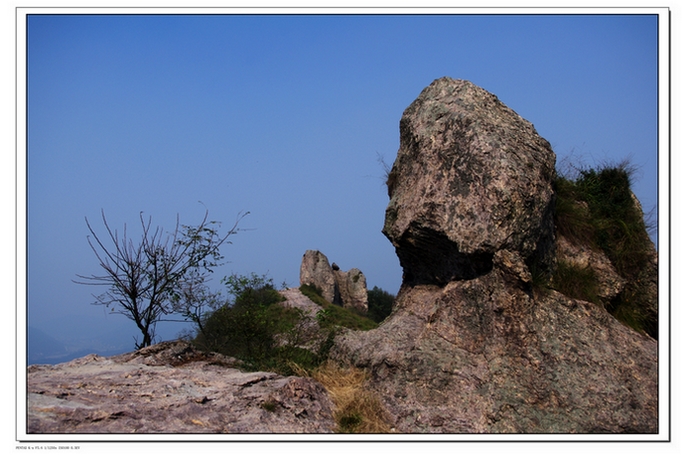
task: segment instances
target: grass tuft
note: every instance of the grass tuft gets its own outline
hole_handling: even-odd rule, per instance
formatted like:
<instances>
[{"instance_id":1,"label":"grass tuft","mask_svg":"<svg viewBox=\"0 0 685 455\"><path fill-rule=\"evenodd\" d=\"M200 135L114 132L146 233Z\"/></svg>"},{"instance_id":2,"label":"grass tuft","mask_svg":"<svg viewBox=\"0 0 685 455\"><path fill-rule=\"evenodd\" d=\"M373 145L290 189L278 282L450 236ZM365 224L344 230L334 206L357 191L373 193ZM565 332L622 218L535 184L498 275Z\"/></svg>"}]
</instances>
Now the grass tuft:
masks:
<instances>
[{"instance_id":1,"label":"grass tuft","mask_svg":"<svg viewBox=\"0 0 685 455\"><path fill-rule=\"evenodd\" d=\"M332 399L336 407L334 414L335 419L338 426L337 431L341 433L389 433L391 428L388 415L378 397L365 387L367 376L365 371L354 367L342 367L330 361L323 364L311 373L311 376L325 387Z\"/></svg>"},{"instance_id":2,"label":"grass tuft","mask_svg":"<svg viewBox=\"0 0 685 455\"><path fill-rule=\"evenodd\" d=\"M272 401L266 401L261 404L261 407L268 412L270 412L272 413L276 411L276 406L277 406L276 402Z\"/></svg>"}]
</instances>

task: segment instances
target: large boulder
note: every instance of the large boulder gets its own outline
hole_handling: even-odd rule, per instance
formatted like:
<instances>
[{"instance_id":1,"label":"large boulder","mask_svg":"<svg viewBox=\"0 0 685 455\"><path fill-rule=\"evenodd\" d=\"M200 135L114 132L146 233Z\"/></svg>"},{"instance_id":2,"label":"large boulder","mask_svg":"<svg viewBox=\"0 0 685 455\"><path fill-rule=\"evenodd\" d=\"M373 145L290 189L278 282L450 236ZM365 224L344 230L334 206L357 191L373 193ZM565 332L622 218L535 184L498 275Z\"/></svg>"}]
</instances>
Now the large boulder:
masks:
<instances>
[{"instance_id":1,"label":"large boulder","mask_svg":"<svg viewBox=\"0 0 685 455\"><path fill-rule=\"evenodd\" d=\"M400 149L387 181L390 200L386 213L383 232L395 246L408 283L435 284L443 285L453 280L473 278L491 271L494 252L500 250L517 251L526 262L534 255L539 260L549 262L553 256L553 192L551 184L555 173L555 156L548 142L539 136L532 125L506 106L495 96L467 81L442 78L432 82L405 111L400 122Z\"/></svg>"},{"instance_id":2,"label":"large boulder","mask_svg":"<svg viewBox=\"0 0 685 455\"><path fill-rule=\"evenodd\" d=\"M655 341L624 326L596 304L568 298L553 290L543 296L533 297L523 290L510 287L511 276L495 268L491 273L472 280L455 281L442 288L434 285L418 285L400 292L393 314L377 329L366 332L348 331L338 337L331 354L336 360L363 368L370 374L370 387L380 395L398 433L654 433L658 430L657 405L657 346Z\"/></svg>"},{"instance_id":3,"label":"large boulder","mask_svg":"<svg viewBox=\"0 0 685 455\"><path fill-rule=\"evenodd\" d=\"M343 331L331 351L333 358L368 370L371 388L378 391L399 432L488 433L653 433L657 432L657 342L621 324L600 305L568 297L541 285L554 269L555 259L553 178L555 157L547 142L537 135L532 125L501 103L495 96L468 82L443 78L429 85L405 112L400 123L400 148L388 181L390 199L383 231L394 245L404 271L403 283L390 316L375 330L365 332ZM615 291L607 279L606 296Z\"/></svg>"}]
</instances>

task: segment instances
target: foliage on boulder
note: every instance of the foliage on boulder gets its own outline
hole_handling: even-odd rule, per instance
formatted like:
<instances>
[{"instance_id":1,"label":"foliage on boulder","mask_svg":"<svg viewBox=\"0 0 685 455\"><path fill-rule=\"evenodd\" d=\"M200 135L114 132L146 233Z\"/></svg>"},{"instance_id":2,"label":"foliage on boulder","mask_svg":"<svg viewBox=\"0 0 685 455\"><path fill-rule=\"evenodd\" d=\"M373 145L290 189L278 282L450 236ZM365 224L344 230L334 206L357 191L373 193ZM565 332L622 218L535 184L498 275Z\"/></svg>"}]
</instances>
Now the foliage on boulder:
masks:
<instances>
[{"instance_id":1,"label":"foliage on boulder","mask_svg":"<svg viewBox=\"0 0 685 455\"><path fill-rule=\"evenodd\" d=\"M555 183L556 198L555 223L557 235L584 249L606 257L621 280L620 290L606 299L571 293L566 294L602 304L618 320L638 331L658 339L658 320L656 286L657 258L655 248L649 236L642 209L631 189L632 177L634 170L626 161L617 165L608 165L595 169L580 169L575 177L557 176ZM600 273L596 273L598 260L584 267L576 267L575 271L560 263L553 281L555 288L564 293L570 288L590 288L599 286ZM587 269L594 267L595 271Z\"/></svg>"}]
</instances>

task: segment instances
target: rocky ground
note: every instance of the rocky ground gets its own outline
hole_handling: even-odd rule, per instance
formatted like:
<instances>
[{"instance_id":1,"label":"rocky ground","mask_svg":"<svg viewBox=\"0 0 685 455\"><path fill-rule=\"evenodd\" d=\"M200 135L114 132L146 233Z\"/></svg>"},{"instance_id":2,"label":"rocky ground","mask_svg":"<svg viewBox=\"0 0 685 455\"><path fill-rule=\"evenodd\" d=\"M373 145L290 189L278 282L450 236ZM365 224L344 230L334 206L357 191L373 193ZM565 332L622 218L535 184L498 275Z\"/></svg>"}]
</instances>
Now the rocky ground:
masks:
<instances>
[{"instance_id":1,"label":"rocky ground","mask_svg":"<svg viewBox=\"0 0 685 455\"><path fill-rule=\"evenodd\" d=\"M309 378L287 377L265 372L243 372L236 368L236 360L216 354L207 355L194 349L186 341L163 342L132 353L107 358L91 355L58 365L31 365L28 371L28 411L27 430L28 434L53 433L328 433L334 430L333 405L322 385Z\"/></svg>"}]
</instances>

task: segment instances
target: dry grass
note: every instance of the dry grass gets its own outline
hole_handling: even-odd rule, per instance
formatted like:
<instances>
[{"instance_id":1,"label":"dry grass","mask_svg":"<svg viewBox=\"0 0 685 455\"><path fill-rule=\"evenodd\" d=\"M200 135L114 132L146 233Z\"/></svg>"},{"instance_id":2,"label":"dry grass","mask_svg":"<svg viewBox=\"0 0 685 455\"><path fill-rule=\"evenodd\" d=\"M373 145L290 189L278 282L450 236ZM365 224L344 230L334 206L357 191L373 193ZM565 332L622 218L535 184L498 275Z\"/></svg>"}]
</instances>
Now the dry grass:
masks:
<instances>
[{"instance_id":1,"label":"dry grass","mask_svg":"<svg viewBox=\"0 0 685 455\"><path fill-rule=\"evenodd\" d=\"M337 431L341 433L354 433L365 434L390 433L390 428L388 415L378 397L364 386L367 378L365 371L354 367L341 367L333 362L328 361L309 374L313 378L318 381L325 387L336 406L334 416L338 426Z\"/></svg>"}]
</instances>

